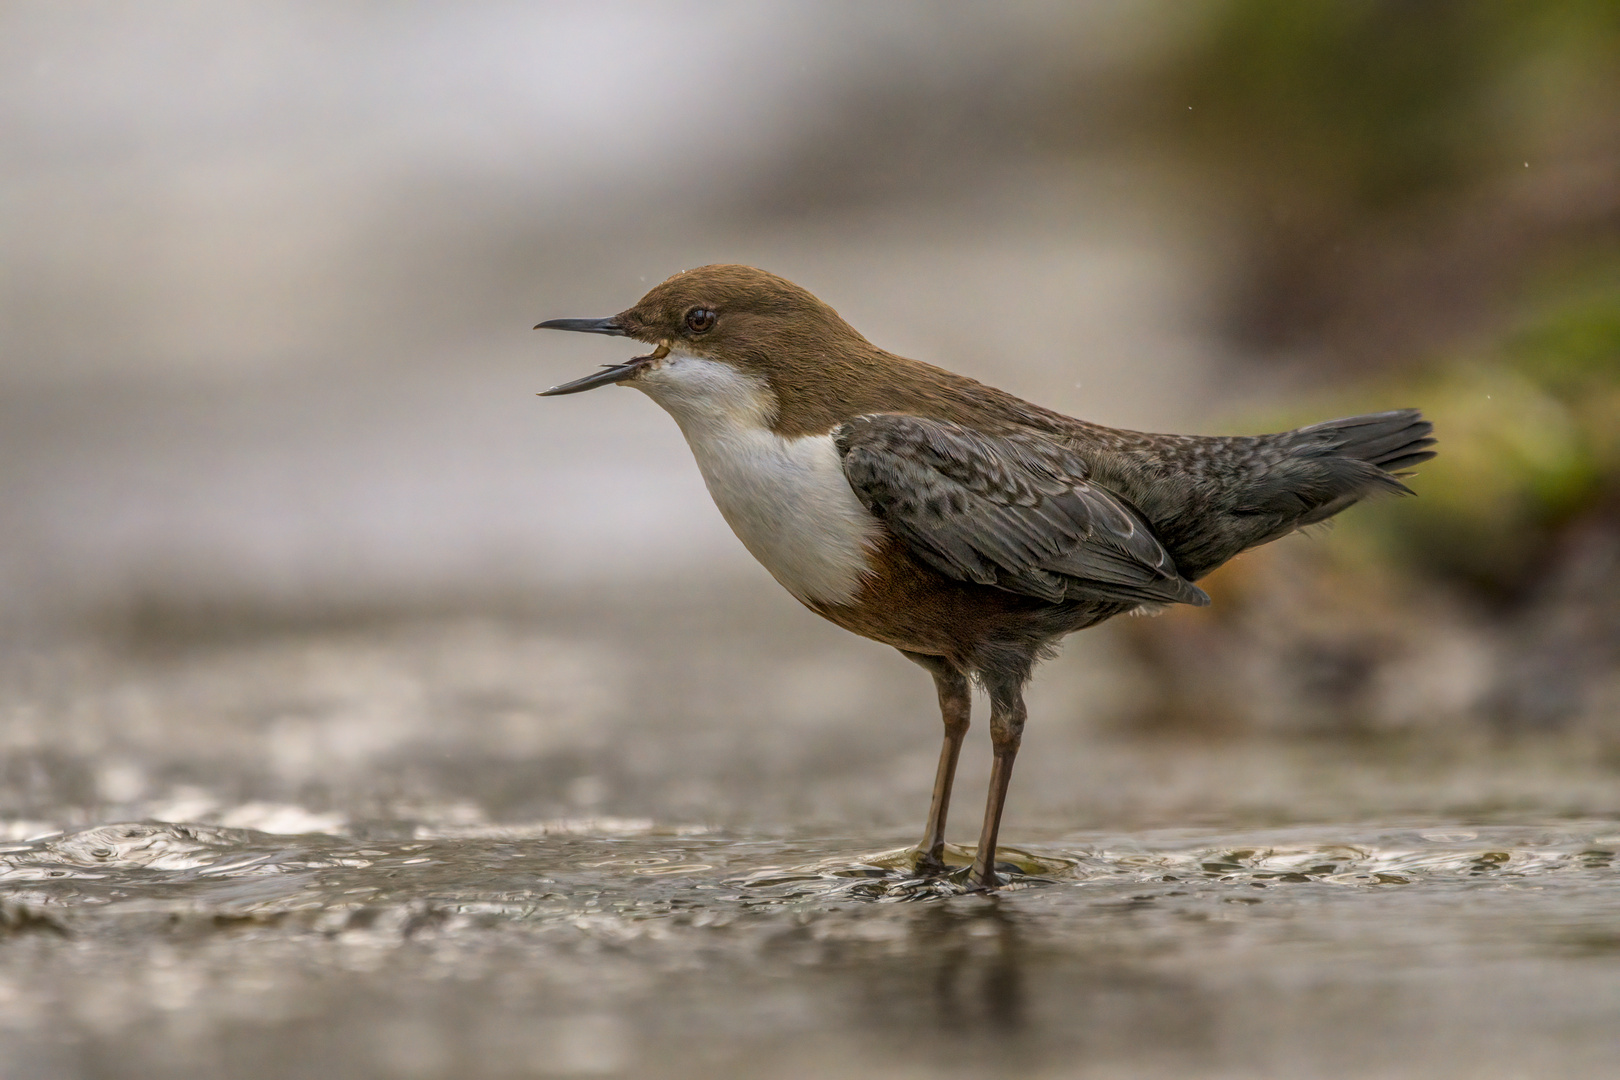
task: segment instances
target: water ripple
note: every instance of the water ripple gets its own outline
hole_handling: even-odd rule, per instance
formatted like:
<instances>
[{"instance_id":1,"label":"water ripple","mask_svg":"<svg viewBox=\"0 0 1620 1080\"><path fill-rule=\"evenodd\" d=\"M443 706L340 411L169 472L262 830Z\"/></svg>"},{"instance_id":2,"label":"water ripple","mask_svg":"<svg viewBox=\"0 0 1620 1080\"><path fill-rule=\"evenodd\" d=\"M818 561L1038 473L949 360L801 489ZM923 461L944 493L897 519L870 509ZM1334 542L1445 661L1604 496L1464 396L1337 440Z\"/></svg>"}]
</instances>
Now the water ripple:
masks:
<instances>
[{"instance_id":1,"label":"water ripple","mask_svg":"<svg viewBox=\"0 0 1620 1080\"><path fill-rule=\"evenodd\" d=\"M389 904L429 904L453 914L533 920L592 918L690 918L694 912L822 908L849 902L909 903L947 899L965 894L973 849L951 845L944 876L918 875L912 848L864 851L851 842L751 837L615 821L602 823L548 822L473 830L417 828L409 840L360 839L322 834L283 836L222 826L149 822L113 823L0 847L0 899L65 908L153 903L191 911L350 910ZM1617 840L1611 824L1590 827L1504 827L1453 831L1291 829L1226 836L1168 832L1002 849L1003 897L1038 890L1150 888L1171 896L1192 885L1253 899L1255 889L1317 888L1458 890L1513 883L1614 880Z\"/></svg>"}]
</instances>

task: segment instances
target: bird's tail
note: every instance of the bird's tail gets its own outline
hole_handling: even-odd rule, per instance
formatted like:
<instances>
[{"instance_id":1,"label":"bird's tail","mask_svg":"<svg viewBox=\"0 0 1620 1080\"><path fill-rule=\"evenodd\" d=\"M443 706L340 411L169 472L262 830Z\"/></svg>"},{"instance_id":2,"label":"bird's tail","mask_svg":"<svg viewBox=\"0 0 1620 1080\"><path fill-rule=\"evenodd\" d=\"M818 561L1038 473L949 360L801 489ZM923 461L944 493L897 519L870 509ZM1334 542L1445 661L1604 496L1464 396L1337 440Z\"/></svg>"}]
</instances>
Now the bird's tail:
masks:
<instances>
[{"instance_id":1,"label":"bird's tail","mask_svg":"<svg viewBox=\"0 0 1620 1080\"><path fill-rule=\"evenodd\" d=\"M1393 475L1404 475L1402 471L1435 457L1433 425L1414 409L1403 409L1327 421L1301 428L1289 433L1290 441L1303 456L1340 456L1367 462Z\"/></svg>"},{"instance_id":2,"label":"bird's tail","mask_svg":"<svg viewBox=\"0 0 1620 1080\"><path fill-rule=\"evenodd\" d=\"M1325 520L1363 497L1382 491L1404 494L1412 493L1399 479L1411 474L1405 470L1435 457L1433 426L1416 409L1403 409L1326 421L1301 428L1283 435L1284 444L1297 458L1318 461L1342 487L1305 514L1296 524L1301 527Z\"/></svg>"}]
</instances>

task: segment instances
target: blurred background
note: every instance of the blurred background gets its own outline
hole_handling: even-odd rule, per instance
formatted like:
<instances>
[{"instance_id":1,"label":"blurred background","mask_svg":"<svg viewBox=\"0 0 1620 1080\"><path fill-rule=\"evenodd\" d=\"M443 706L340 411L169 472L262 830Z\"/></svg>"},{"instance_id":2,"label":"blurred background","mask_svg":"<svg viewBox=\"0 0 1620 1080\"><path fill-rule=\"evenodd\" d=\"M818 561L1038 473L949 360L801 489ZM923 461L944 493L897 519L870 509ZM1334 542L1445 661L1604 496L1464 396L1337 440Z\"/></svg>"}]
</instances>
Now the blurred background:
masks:
<instances>
[{"instance_id":1,"label":"blurred background","mask_svg":"<svg viewBox=\"0 0 1620 1080\"><path fill-rule=\"evenodd\" d=\"M506 899L554 870L541 837L812 836L863 849L910 842L926 805L940 731L931 685L911 663L802 611L729 535L672 421L640 395L611 391L542 402L535 392L626 356L622 342L530 331L544 317L610 315L677 270L718 261L758 264L809 287L880 346L966 373L1062 411L1119 427L1213 433L1273 430L1361 411L1418 406L1435 422L1441 456L1409 481L1419 497L1354 508L1333 529L1248 553L1204 582L1216 603L1078 634L1039 675L1003 838L1022 843L1088 831L1409 821L1541 823L1620 815L1620 8L1610 0L908 2L10 3L0 6L0 841L137 819L192 823L163 837L240 854L271 833L367 838L528 836L536 862ZM1105 1004L1024 1035L1066 1062L1077 1037L1126 1061L1134 1031L1181 1077L1229 1032L1259 1031L1286 1076L1315 1076L1322 1044L1409 1062L1425 1031L1467 1033L1461 1076L1552 1058L1512 1033L1597 1010L1569 1055L1613 1043L1606 968L1546 966L1498 984L1462 966L1439 994L1424 954L1345 947L1369 967L1297 966L1313 998L1234 962L1213 928L1200 975L1161 945L1235 919L1232 896L1143 935L1139 957L1088 916L1019 923L1035 908L940 908L905 944L872 944L900 922L824 921L826 1002L847 1002L865 955L901 988L888 1019L912 1024L944 935L942 1031L980 974L994 1038L1023 963L1078 949L1049 989ZM238 1009L237 1028L345 1015L351 986L389 1016L423 971L406 951L393 981L314 937L299 982L266 950L251 981L235 945L170 947L171 929L67 930L0 897L0 938L19 942L0 971L0 1011L18 1031L68 1017L104 1075L147 1053L153 1074L222 1073L208 1009ZM605 987L599 955L546 924L483 998L512 1062L531 1061L541 969L584 973L553 990L599 1030L554 1072L629 1069L617 1000L677 1001L649 973L719 963L654 942ZM425 989L351 1075L458 1075L443 993ZM981 724L969 738L952 834L970 835L989 758ZM458 926L410 892L391 915L346 915L357 926ZM793 946L741 957L708 991L724 1009L761 1008L731 975ZM104 877L119 845L98 833L55 861ZM1563 924L1539 911L1479 932L1502 942ZM807 989L755 1025L765 1040L818 999ZM161 843L129 840L133 896ZM1362 909L1365 928L1451 929ZM1518 855L1471 853L1459 887ZM1612 910L1578 939L1613 956ZM1271 1003L1301 1001L1294 1034L1275 1034ZM1203 866L1211 879L1254 854L1242 845ZM464 979L493 937L460 939ZM1581 856L1605 874L1614 844L1599 837ZM799 1048L831 1054L804 1020ZM250 915L212 914L219 937Z\"/></svg>"},{"instance_id":2,"label":"blurred background","mask_svg":"<svg viewBox=\"0 0 1620 1080\"><path fill-rule=\"evenodd\" d=\"M621 744L648 739L686 764L651 809L714 814L727 771L827 772L933 752L928 686L900 660L821 625L778 592L719 520L672 423L640 398L611 391L553 403L533 392L621 356L612 342L532 334L539 318L613 313L674 271L712 261L749 261L807 285L883 346L971 374L1063 411L1123 427L1211 432L1271 429L1360 410L1419 405L1436 421L1443 455L1411 482L1421 497L1356 509L1332 535L1292 539L1242 558L1207 582L1217 604L1082 635L1044 676L1046 724L1088 743L1343 739L1359 747L1573 745L1583 767L1620 764L1620 502L1620 12L1607 2L1299 5L1273 0L996 5L737 3L7 5L0 40L0 627L7 644L4 810L24 815L193 794L317 803L398 795L406 762L468 775L420 780L434 798L485 786L482 762L509 774L512 804L477 811L637 804Z\"/></svg>"}]
</instances>

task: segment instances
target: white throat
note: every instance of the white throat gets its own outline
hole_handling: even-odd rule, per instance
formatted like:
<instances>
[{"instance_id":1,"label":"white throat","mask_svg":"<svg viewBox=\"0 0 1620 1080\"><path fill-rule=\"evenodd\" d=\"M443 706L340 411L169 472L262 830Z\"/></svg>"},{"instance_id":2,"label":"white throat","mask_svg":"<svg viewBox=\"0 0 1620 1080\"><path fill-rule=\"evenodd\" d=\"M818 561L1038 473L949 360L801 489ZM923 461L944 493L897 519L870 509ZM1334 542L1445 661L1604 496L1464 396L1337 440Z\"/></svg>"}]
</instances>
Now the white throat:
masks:
<instances>
[{"instance_id":1,"label":"white throat","mask_svg":"<svg viewBox=\"0 0 1620 1080\"><path fill-rule=\"evenodd\" d=\"M856 498L842 470L841 461L830 435L784 438L769 429L774 411L773 395L764 382L722 362L675 352L627 384L645 392L674 417L687 441L717 507L746 548L786 588L802 601L838 604L852 602L871 567L868 558L881 526Z\"/></svg>"}]
</instances>

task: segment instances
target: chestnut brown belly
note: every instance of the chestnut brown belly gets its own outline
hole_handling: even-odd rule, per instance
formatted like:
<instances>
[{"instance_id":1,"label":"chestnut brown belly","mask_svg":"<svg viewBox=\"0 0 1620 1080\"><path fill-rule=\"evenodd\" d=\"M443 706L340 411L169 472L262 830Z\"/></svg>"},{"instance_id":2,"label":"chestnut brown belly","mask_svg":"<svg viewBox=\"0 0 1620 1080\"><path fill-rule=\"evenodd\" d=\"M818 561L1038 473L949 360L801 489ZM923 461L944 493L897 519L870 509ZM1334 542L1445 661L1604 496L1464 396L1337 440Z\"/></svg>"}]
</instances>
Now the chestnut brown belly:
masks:
<instances>
[{"instance_id":1,"label":"chestnut brown belly","mask_svg":"<svg viewBox=\"0 0 1620 1080\"><path fill-rule=\"evenodd\" d=\"M856 599L848 604L807 604L812 610L845 629L908 652L945 657L961 669L976 671L989 648L1012 646L1037 651L1060 636L1091 625L1130 608L1115 602L1068 601L1055 603L993 587L949 579L913 557L900 542L886 537L873 559L874 573L864 580Z\"/></svg>"}]
</instances>

